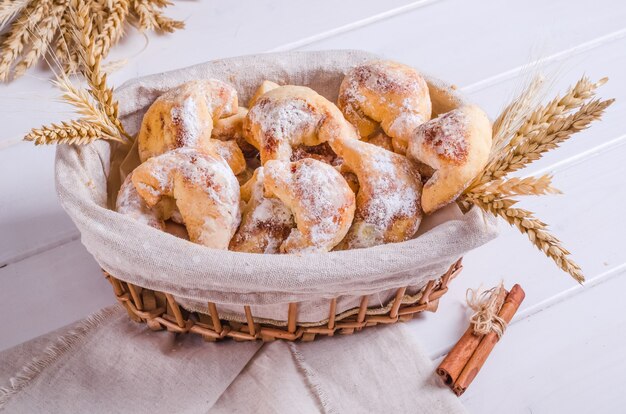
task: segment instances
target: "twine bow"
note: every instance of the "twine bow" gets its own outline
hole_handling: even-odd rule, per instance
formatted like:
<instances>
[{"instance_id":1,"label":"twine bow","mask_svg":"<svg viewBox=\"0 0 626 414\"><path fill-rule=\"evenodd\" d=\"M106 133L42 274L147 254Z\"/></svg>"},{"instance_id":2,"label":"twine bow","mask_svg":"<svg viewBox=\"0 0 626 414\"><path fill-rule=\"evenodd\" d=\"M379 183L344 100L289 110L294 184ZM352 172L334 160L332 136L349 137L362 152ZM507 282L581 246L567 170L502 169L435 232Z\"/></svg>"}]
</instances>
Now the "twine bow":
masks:
<instances>
[{"instance_id":1,"label":"twine bow","mask_svg":"<svg viewBox=\"0 0 626 414\"><path fill-rule=\"evenodd\" d=\"M498 314L503 303L506 292L502 281L499 285L488 290L482 291L479 289L468 289L466 293L466 300L468 305L474 312L469 321L473 326L474 333L477 335L485 335L492 331L496 333L500 339L508 325Z\"/></svg>"}]
</instances>

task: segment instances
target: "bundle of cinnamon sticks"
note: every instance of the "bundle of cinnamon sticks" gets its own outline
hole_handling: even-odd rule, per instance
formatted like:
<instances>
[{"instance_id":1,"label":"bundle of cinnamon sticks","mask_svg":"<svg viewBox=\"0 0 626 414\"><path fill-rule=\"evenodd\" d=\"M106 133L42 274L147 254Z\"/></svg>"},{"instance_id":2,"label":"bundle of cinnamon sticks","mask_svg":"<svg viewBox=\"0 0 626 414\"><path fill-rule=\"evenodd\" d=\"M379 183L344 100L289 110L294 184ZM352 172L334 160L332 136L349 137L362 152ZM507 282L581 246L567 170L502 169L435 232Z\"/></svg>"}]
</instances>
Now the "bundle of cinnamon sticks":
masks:
<instances>
[{"instance_id":1,"label":"bundle of cinnamon sticks","mask_svg":"<svg viewBox=\"0 0 626 414\"><path fill-rule=\"evenodd\" d=\"M472 323L464 334L437 368L436 372L458 397L462 395L477 375L501 336L494 330L482 335L475 333L475 327ZM508 324L516 313L525 296L524 290L517 284L508 292L503 288L498 293L499 297L497 301L502 304L497 316Z\"/></svg>"}]
</instances>

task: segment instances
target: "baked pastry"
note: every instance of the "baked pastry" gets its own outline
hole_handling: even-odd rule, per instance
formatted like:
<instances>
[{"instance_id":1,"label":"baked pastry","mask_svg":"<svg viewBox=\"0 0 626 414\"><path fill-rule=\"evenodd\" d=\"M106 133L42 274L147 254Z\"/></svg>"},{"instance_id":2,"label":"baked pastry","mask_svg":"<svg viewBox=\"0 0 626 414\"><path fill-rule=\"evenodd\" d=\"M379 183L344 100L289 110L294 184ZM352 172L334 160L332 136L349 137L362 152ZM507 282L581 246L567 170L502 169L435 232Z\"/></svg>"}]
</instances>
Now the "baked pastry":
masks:
<instances>
[{"instance_id":1,"label":"baked pastry","mask_svg":"<svg viewBox=\"0 0 626 414\"><path fill-rule=\"evenodd\" d=\"M248 111L247 108L242 107L238 107L236 112L232 115L216 120L211 133L212 138L224 141L231 140L235 140L240 137L242 137L242 125Z\"/></svg>"},{"instance_id":2,"label":"baked pastry","mask_svg":"<svg viewBox=\"0 0 626 414\"><path fill-rule=\"evenodd\" d=\"M359 140L338 138L330 142L331 147L344 161L343 167L349 168L358 178L359 187L356 199L356 211L354 221L348 233L337 249L348 249L369 247L385 243L406 241L416 233L422 218L422 212L420 204L422 185L419 175L415 172L411 162L404 156Z\"/></svg>"},{"instance_id":3,"label":"baked pastry","mask_svg":"<svg viewBox=\"0 0 626 414\"><path fill-rule=\"evenodd\" d=\"M118 193L116 201L116 211L122 214L130 217L139 222L161 230L165 230L165 225L163 215L157 205L150 207L146 204L133 185L132 178L133 173L130 173L125 179Z\"/></svg>"},{"instance_id":4,"label":"baked pastry","mask_svg":"<svg viewBox=\"0 0 626 414\"><path fill-rule=\"evenodd\" d=\"M240 190L238 181L222 157L215 154L196 150L192 148L180 148L149 159L134 170L131 178L133 185L148 207L152 208L166 196L174 199L190 238L192 242L218 249L226 249L240 222Z\"/></svg>"},{"instance_id":5,"label":"baked pastry","mask_svg":"<svg viewBox=\"0 0 626 414\"><path fill-rule=\"evenodd\" d=\"M255 105L258 99L267 92L280 87L278 84L271 81L265 80L261 84L250 99L248 103L248 107L250 108Z\"/></svg>"},{"instance_id":6,"label":"baked pastry","mask_svg":"<svg viewBox=\"0 0 626 414\"><path fill-rule=\"evenodd\" d=\"M206 152L212 152L222 157L227 163L235 175L238 175L242 173L246 170L246 161L242 152L238 145L235 141L222 141L215 139L209 139L204 150Z\"/></svg>"},{"instance_id":7,"label":"baked pastry","mask_svg":"<svg viewBox=\"0 0 626 414\"><path fill-rule=\"evenodd\" d=\"M430 119L432 108L427 84L423 77L412 67L391 61L378 60L365 63L354 68L348 72L341 84L338 99L338 105L348 121L355 125L363 138L370 137L380 126L385 133L391 137L395 151L404 154L409 137L416 127Z\"/></svg>"},{"instance_id":8,"label":"baked pastry","mask_svg":"<svg viewBox=\"0 0 626 414\"><path fill-rule=\"evenodd\" d=\"M293 147L302 145L311 147L321 144L335 137L343 136L353 138L358 138L353 126L348 123L335 105L308 87L290 85L276 88L269 91L262 95L250 109L244 123L243 132L246 140L259 149L262 165L271 160L282 160L287 161L291 159Z\"/></svg>"},{"instance_id":9,"label":"baked pastry","mask_svg":"<svg viewBox=\"0 0 626 414\"><path fill-rule=\"evenodd\" d=\"M492 143L492 126L486 114L478 107L474 105L467 105L443 114L422 125L416 129L410 141L407 156L425 164L434 170L432 177L425 183L422 195L422 207L425 213L431 213L457 198L470 182L486 165Z\"/></svg>"},{"instance_id":10,"label":"baked pastry","mask_svg":"<svg viewBox=\"0 0 626 414\"><path fill-rule=\"evenodd\" d=\"M245 205L242 212L242 223L230 243L229 249L234 251L254 253L265 253L270 254L279 253L279 249L284 240L288 237L294 225L294 221L291 212L287 206L277 198L265 197L264 192L264 168L260 167L255 170L252 178L241 187L241 198Z\"/></svg>"},{"instance_id":11,"label":"baked pastry","mask_svg":"<svg viewBox=\"0 0 626 414\"><path fill-rule=\"evenodd\" d=\"M144 116L138 136L138 145L139 155L142 162L154 156L160 155L167 151L182 147L201 148L206 148L211 137L214 124L218 119L235 114L238 108L237 94L233 87L219 80L212 79L187 82L167 92L155 100Z\"/></svg>"},{"instance_id":12,"label":"baked pastry","mask_svg":"<svg viewBox=\"0 0 626 414\"><path fill-rule=\"evenodd\" d=\"M322 144L314 146L298 146L294 147L292 152L291 161L297 161L304 158L312 158L326 163L332 165L334 165L340 161L335 153L327 142L322 143Z\"/></svg>"},{"instance_id":13,"label":"baked pastry","mask_svg":"<svg viewBox=\"0 0 626 414\"><path fill-rule=\"evenodd\" d=\"M343 239L348 231L353 220L355 208L355 195L341 175L335 168L322 162L309 158L294 162L275 160L267 161L264 167L264 187L266 196L279 198L289 209L293 215L296 224L285 241L280 245L280 253L306 253L325 252L329 251Z\"/></svg>"},{"instance_id":14,"label":"baked pastry","mask_svg":"<svg viewBox=\"0 0 626 414\"><path fill-rule=\"evenodd\" d=\"M364 141L380 147L385 149L389 151L394 151L393 141L391 137L390 137L382 131L378 131L369 136L361 139Z\"/></svg>"}]
</instances>

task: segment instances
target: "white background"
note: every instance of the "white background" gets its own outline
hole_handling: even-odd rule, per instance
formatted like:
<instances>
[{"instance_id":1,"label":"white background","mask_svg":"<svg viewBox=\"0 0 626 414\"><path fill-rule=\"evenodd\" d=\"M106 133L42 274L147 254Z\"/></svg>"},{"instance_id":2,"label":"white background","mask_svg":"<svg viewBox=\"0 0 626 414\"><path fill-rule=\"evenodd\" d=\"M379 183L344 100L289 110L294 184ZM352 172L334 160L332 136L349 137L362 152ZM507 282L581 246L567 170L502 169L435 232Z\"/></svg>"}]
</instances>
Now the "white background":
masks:
<instances>
[{"instance_id":1,"label":"white background","mask_svg":"<svg viewBox=\"0 0 626 414\"><path fill-rule=\"evenodd\" d=\"M128 59L128 63L109 78L115 86L134 77L168 70L222 57L268 51L361 48L414 66L456 84L494 118L527 77L521 72L527 64L540 60L545 73L556 75L553 91L562 91L585 73L595 80L607 75L612 80L599 91L601 96L618 98L603 120L530 167L523 174L554 172L556 186L566 194L526 200L522 206L536 212L574 253L589 281L581 287L533 248L525 238L503 224L500 238L466 256L464 271L441 301L439 311L411 321L410 326L434 360L442 357L466 329L465 289L482 285L488 287L503 279L508 287L519 282L528 293L519 314L462 400L472 413L623 412L626 399L626 304L622 292L626 286L625 218L626 133L626 4L617 0L513 0L334 1L254 0L178 1L167 13L186 21L187 29L173 35L144 37L132 29L108 60ZM31 127L71 117L70 109L56 101L57 93L48 83L49 73L41 67L0 90L0 351L81 318L114 301L110 286L103 278L96 263L80 243L79 234L56 200L53 179L54 148L36 148L19 140Z\"/></svg>"}]
</instances>

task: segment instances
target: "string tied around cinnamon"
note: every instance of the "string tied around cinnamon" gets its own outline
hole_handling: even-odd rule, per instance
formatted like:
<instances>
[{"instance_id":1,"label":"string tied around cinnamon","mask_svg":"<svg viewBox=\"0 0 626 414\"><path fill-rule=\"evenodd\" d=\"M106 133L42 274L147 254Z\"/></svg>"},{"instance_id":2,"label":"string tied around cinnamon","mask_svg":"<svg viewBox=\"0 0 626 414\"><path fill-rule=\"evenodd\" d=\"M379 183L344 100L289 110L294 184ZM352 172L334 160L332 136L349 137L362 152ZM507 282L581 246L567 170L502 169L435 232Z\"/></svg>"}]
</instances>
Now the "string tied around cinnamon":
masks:
<instances>
[{"instance_id":1,"label":"string tied around cinnamon","mask_svg":"<svg viewBox=\"0 0 626 414\"><path fill-rule=\"evenodd\" d=\"M503 335L507 325L506 321L498 316L499 311L503 304L506 293L503 282L498 285L488 290L474 289L468 289L466 293L466 300L468 305L474 312L471 317L470 320L475 335L486 335L492 331L496 333L499 339Z\"/></svg>"}]
</instances>

